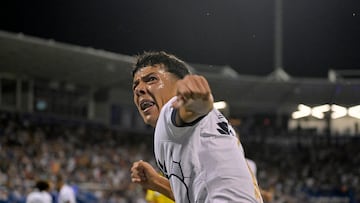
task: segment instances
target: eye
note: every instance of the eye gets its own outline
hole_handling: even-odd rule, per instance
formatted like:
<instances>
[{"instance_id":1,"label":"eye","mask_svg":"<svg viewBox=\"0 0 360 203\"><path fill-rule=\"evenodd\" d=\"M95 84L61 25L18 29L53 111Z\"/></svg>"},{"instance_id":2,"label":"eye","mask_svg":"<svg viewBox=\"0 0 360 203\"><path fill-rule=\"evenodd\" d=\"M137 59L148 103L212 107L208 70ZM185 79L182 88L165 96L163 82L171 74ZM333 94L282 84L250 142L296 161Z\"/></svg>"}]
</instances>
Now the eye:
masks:
<instances>
[{"instance_id":1,"label":"eye","mask_svg":"<svg viewBox=\"0 0 360 203\"><path fill-rule=\"evenodd\" d=\"M148 82L151 82L156 80L158 79L154 76L150 76L148 79Z\"/></svg>"}]
</instances>

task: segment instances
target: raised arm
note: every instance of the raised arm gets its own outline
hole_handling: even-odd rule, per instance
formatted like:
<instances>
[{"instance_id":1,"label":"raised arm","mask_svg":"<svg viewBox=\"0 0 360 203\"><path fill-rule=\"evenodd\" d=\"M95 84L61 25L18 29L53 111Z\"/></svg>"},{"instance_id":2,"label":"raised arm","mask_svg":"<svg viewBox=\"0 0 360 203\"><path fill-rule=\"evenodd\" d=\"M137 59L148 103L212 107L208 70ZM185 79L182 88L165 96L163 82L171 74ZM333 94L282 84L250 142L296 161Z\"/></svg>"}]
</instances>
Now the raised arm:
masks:
<instances>
[{"instance_id":1,"label":"raised arm","mask_svg":"<svg viewBox=\"0 0 360 203\"><path fill-rule=\"evenodd\" d=\"M188 75L182 79L177 82L177 93L178 99L173 104L174 108L178 109L176 120L176 124L180 125L183 123L189 123L205 115L212 110L213 106L213 98L210 87L205 77L197 75Z\"/></svg>"}]
</instances>

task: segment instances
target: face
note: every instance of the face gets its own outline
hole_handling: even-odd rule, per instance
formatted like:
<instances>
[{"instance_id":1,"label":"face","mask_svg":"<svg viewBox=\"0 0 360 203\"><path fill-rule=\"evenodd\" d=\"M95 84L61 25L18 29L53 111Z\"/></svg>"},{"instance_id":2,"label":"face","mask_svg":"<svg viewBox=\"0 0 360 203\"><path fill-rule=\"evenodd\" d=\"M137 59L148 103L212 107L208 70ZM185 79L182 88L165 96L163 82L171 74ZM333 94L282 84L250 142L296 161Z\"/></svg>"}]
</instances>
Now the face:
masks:
<instances>
[{"instance_id":1,"label":"face","mask_svg":"<svg viewBox=\"0 0 360 203\"><path fill-rule=\"evenodd\" d=\"M63 184L62 181L56 181L55 186L56 190L60 191L61 188Z\"/></svg>"},{"instance_id":2,"label":"face","mask_svg":"<svg viewBox=\"0 0 360 203\"><path fill-rule=\"evenodd\" d=\"M172 97L176 95L176 81L179 79L173 74L168 72L164 69L163 65L156 65L152 66L149 66L142 68L135 73L133 80L133 88L134 102L143 119L145 123L155 127L159 115L162 108Z\"/></svg>"}]
</instances>

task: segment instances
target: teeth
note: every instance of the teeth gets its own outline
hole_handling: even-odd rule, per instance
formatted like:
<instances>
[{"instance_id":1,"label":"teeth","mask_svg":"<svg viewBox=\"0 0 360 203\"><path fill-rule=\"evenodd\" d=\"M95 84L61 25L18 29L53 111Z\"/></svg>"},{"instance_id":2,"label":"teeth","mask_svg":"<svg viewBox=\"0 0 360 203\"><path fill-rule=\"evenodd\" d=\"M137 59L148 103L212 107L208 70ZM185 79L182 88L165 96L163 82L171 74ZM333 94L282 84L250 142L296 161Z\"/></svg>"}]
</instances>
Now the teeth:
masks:
<instances>
[{"instance_id":1,"label":"teeth","mask_svg":"<svg viewBox=\"0 0 360 203\"><path fill-rule=\"evenodd\" d=\"M145 101L143 102L142 102L140 106L142 110L144 110L149 107L153 105L154 103L149 101Z\"/></svg>"}]
</instances>

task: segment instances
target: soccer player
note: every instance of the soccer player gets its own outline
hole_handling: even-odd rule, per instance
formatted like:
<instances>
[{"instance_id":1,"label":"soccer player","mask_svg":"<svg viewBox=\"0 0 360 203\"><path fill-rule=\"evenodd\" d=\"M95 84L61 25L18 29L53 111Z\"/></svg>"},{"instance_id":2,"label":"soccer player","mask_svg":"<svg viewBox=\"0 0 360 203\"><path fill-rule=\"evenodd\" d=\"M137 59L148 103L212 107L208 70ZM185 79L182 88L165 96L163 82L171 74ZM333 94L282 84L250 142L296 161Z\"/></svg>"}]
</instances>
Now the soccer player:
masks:
<instances>
[{"instance_id":1,"label":"soccer player","mask_svg":"<svg viewBox=\"0 0 360 203\"><path fill-rule=\"evenodd\" d=\"M58 196L58 203L76 203L76 198L75 193L73 189L70 185L66 184L62 176L63 175L57 175L56 180L56 189L59 191Z\"/></svg>"},{"instance_id":2,"label":"soccer player","mask_svg":"<svg viewBox=\"0 0 360 203\"><path fill-rule=\"evenodd\" d=\"M43 180L38 180L40 181L37 181L35 186L35 190L29 193L26 199L26 203L52 203L52 198L49 192L50 186L48 182Z\"/></svg>"},{"instance_id":3,"label":"soccer player","mask_svg":"<svg viewBox=\"0 0 360 203\"><path fill-rule=\"evenodd\" d=\"M203 76L191 75L185 63L173 55L163 52L146 52L138 57L133 72L133 86L134 102L145 123L155 128L154 141L154 149L157 165L166 178L160 176L150 164L141 160L134 163L131 169L132 181L140 184L147 189L157 191L180 203L207 202L249 202L258 203L262 201L256 179L247 165L244 155L244 151L233 130L224 116L217 110L213 108L213 97L207 81Z\"/></svg>"}]
</instances>

